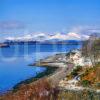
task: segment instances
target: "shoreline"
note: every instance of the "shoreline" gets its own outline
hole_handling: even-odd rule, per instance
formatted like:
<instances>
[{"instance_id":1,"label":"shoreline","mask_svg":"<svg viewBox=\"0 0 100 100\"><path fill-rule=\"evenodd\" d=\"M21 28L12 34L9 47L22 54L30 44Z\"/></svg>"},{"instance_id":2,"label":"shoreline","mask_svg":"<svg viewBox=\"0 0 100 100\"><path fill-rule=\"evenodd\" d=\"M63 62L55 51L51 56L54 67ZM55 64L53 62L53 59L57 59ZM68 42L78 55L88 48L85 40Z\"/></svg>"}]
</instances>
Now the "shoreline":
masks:
<instances>
[{"instance_id":1,"label":"shoreline","mask_svg":"<svg viewBox=\"0 0 100 100\"><path fill-rule=\"evenodd\" d=\"M65 66L63 62L59 63L61 62L56 62L52 59L59 56L60 57L61 56L65 56L65 53L60 53L58 54L54 54L53 56L49 56L34 63L33 64L29 64L29 66L34 67L35 66L42 67L46 67L47 68L46 71L43 72L36 75L36 77L33 77L25 80L16 85L15 87L14 85L14 88L18 85L19 87L24 84L27 85L27 83L30 84L35 84L35 82L37 82L41 80L46 79L50 80L53 85L57 85L55 84L59 83L60 80L66 77L67 73L68 73L73 69L74 65L72 63L71 66L73 67L68 67L70 66L70 62L68 65L65 63L66 64ZM54 61L47 60L50 59ZM56 79L57 78L57 80L53 80Z\"/></svg>"},{"instance_id":2,"label":"shoreline","mask_svg":"<svg viewBox=\"0 0 100 100\"><path fill-rule=\"evenodd\" d=\"M46 70L43 72L39 73L34 77L32 77L28 79L24 80L19 83L18 83L13 87L12 91L15 92L19 89L21 85L25 85L29 84L34 83L39 80L42 79L46 78L47 77L57 70L59 68L53 67L55 68L52 68L48 66ZM33 67L34 67L34 66L33 65ZM41 65L41 67L42 67L42 66Z\"/></svg>"},{"instance_id":3,"label":"shoreline","mask_svg":"<svg viewBox=\"0 0 100 100\"><path fill-rule=\"evenodd\" d=\"M58 68L57 67L53 67L53 68L49 66L45 66L46 68L46 70L37 74L35 77L31 77L25 80L21 81L12 87L13 88L2 93L1 91L0 96L7 94L10 92L17 92L22 85L34 84L36 82L43 79L48 77L53 74L57 69L58 71ZM37 66L40 67L45 67L43 66ZM33 67L34 67L34 66L33 65Z\"/></svg>"},{"instance_id":4,"label":"shoreline","mask_svg":"<svg viewBox=\"0 0 100 100\"><path fill-rule=\"evenodd\" d=\"M52 84L57 84L58 82L59 81L63 78L65 78L66 74L68 71L68 67L66 67L63 65L61 64L63 63L60 63L46 62L45 66L43 63L44 63L44 59L45 60L49 58L56 57L58 55L64 55L62 53L60 54L56 54L52 56L47 57L43 59L42 60L42 61L39 61L33 64L28 65L34 67L35 66L42 67L46 67L47 68L46 71L43 72L38 74L34 77L32 77L28 79L24 80L17 84L10 90L6 91L5 93L1 93L0 96L7 94L10 92L14 92L18 91L21 86L24 85L30 84L34 84L40 80L42 80L46 78L46 79L50 79L52 82ZM57 80L56 81L54 80L55 78L53 77L57 76L55 77L59 79ZM58 77L59 75L59 78Z\"/></svg>"}]
</instances>

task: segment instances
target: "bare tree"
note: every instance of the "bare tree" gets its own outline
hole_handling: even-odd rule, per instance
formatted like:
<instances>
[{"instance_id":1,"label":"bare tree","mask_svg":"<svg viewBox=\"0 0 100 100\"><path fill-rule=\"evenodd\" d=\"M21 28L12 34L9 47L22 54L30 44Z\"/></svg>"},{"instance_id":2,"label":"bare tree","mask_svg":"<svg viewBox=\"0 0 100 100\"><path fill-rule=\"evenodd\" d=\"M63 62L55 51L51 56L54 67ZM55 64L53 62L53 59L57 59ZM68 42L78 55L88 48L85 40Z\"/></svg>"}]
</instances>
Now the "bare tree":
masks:
<instances>
[{"instance_id":1,"label":"bare tree","mask_svg":"<svg viewBox=\"0 0 100 100\"><path fill-rule=\"evenodd\" d=\"M82 52L83 56L87 57L91 60L92 66L94 66L99 62L100 56L100 38L98 38L96 34L94 34L90 36L89 40L83 42L82 48Z\"/></svg>"}]
</instances>

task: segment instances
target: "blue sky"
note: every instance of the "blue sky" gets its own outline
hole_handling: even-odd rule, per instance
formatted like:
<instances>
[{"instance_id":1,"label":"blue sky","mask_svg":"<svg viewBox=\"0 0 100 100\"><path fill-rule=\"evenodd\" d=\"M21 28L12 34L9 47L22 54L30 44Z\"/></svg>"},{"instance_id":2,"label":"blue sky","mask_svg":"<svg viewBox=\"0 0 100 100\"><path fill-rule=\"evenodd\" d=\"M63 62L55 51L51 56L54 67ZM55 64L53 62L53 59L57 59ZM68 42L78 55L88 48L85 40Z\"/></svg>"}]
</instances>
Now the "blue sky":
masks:
<instances>
[{"instance_id":1,"label":"blue sky","mask_svg":"<svg viewBox=\"0 0 100 100\"><path fill-rule=\"evenodd\" d=\"M15 33L19 32L20 33L26 30L26 31L33 32L50 32L65 31L73 27L89 25L87 26L95 26L100 24L100 0L0 0L0 31L1 33L5 32L6 34L9 30L9 34L11 32ZM6 26L5 28L5 24L7 24ZM13 24L14 22L14 26Z\"/></svg>"}]
</instances>

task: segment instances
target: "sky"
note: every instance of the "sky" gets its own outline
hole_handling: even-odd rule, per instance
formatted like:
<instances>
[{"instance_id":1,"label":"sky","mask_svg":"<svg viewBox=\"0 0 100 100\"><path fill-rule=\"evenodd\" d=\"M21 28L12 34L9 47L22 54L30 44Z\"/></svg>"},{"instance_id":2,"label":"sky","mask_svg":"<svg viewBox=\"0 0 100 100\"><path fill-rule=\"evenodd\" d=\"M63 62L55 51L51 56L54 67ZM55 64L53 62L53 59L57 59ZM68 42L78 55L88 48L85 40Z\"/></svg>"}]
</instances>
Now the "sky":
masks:
<instances>
[{"instance_id":1,"label":"sky","mask_svg":"<svg viewBox=\"0 0 100 100\"><path fill-rule=\"evenodd\" d=\"M8 35L12 35L12 32L15 36L16 34L19 35L24 33L39 32L45 32L49 33L58 32L64 32L69 30L74 27L81 26L99 26L100 24L100 0L0 0L0 37L3 36Z\"/></svg>"}]
</instances>

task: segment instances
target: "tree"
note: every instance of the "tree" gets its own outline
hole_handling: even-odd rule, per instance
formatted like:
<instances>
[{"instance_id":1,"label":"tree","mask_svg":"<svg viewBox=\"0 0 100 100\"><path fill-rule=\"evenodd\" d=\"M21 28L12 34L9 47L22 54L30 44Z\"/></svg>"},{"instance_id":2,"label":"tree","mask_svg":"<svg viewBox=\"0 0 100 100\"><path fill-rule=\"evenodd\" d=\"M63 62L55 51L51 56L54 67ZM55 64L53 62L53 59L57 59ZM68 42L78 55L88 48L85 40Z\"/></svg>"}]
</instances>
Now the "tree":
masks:
<instances>
[{"instance_id":1,"label":"tree","mask_svg":"<svg viewBox=\"0 0 100 100\"><path fill-rule=\"evenodd\" d=\"M99 38L94 34L90 36L89 40L83 42L82 47L82 53L84 57L88 57L91 61L93 67L94 66L100 61L100 38Z\"/></svg>"}]
</instances>

